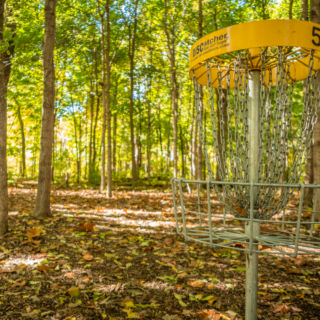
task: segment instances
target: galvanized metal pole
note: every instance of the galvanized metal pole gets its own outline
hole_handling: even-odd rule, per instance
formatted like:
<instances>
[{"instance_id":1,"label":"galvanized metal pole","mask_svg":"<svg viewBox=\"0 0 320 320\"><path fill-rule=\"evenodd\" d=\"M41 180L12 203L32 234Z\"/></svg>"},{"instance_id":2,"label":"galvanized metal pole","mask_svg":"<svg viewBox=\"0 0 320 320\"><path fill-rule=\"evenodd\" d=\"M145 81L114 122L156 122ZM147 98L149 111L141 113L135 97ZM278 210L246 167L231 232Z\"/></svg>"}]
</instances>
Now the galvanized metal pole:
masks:
<instances>
[{"instance_id":1,"label":"galvanized metal pole","mask_svg":"<svg viewBox=\"0 0 320 320\"><path fill-rule=\"evenodd\" d=\"M249 177L250 183L258 182L259 156L259 136L260 130L259 126L260 122L260 71L251 71L249 83L249 95L250 99L249 114L249 164L250 170ZM257 314L258 284L258 253L252 252L248 252L246 255L246 304L246 312L245 320L257 320ZM254 240L255 237L259 236L260 232L260 222L253 222L251 223L246 223L245 232L248 238ZM253 187L251 194L252 208L254 209L249 211L254 215L257 198L257 187ZM258 250L258 245L251 245L252 250ZM246 247L250 248L250 243Z\"/></svg>"}]
</instances>

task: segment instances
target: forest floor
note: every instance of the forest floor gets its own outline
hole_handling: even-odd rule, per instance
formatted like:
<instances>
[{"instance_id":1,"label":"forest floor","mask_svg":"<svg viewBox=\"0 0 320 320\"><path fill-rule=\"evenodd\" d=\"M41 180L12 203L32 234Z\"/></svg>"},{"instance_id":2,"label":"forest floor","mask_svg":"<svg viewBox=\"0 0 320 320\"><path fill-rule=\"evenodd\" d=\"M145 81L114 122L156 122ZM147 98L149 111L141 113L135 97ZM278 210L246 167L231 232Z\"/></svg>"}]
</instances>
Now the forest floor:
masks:
<instances>
[{"instance_id":1,"label":"forest floor","mask_svg":"<svg viewBox=\"0 0 320 320\"><path fill-rule=\"evenodd\" d=\"M30 217L35 201L35 185L30 182L9 189L10 200L9 233L0 239L0 319L120 319L161 319L165 320L198 319L202 320L217 319L244 319L245 287L245 256L234 249L218 250L192 242L185 242L183 237L176 234L171 193L158 190L135 191L119 190L114 193L113 199L109 200L95 190L53 190L51 198L53 218L40 222ZM259 258L259 283L258 310L260 319L320 319L320 258L296 259L264 255Z\"/></svg>"}]
</instances>

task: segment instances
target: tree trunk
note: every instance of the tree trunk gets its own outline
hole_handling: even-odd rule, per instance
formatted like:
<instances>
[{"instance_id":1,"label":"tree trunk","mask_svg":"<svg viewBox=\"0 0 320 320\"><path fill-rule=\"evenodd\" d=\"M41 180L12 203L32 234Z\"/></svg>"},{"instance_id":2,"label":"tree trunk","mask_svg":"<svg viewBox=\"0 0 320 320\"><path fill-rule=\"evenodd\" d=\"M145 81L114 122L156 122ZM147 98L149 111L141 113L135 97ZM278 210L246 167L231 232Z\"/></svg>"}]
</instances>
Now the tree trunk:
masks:
<instances>
[{"instance_id":1,"label":"tree trunk","mask_svg":"<svg viewBox=\"0 0 320 320\"><path fill-rule=\"evenodd\" d=\"M301 20L308 21L309 19L309 0L302 0L301 13Z\"/></svg>"},{"instance_id":2,"label":"tree trunk","mask_svg":"<svg viewBox=\"0 0 320 320\"><path fill-rule=\"evenodd\" d=\"M169 173L170 165L170 160L171 162L170 155L170 151L171 153L170 146L170 137L171 133L170 135L171 124L171 120L169 117L168 126L167 143L167 170Z\"/></svg>"},{"instance_id":3,"label":"tree trunk","mask_svg":"<svg viewBox=\"0 0 320 320\"><path fill-rule=\"evenodd\" d=\"M117 146L116 142L117 132L117 115L116 113L113 117L113 172L115 175L116 171L116 158Z\"/></svg>"},{"instance_id":4,"label":"tree trunk","mask_svg":"<svg viewBox=\"0 0 320 320\"><path fill-rule=\"evenodd\" d=\"M111 75L110 54L110 2L111 1L107 0L105 6L107 19L106 24L106 67L107 73L106 92L106 96L107 128L107 134L108 132L107 139L107 190L106 194L107 198L112 198L112 147L111 124L111 117L110 94L110 79Z\"/></svg>"},{"instance_id":5,"label":"tree trunk","mask_svg":"<svg viewBox=\"0 0 320 320\"><path fill-rule=\"evenodd\" d=\"M6 101L7 87L5 73L5 67L6 55L4 52L0 54L0 235L5 234L8 230L8 207L7 170L6 145L7 147L7 99ZM4 12L5 0L0 0L0 41L3 42L4 24Z\"/></svg>"},{"instance_id":6,"label":"tree trunk","mask_svg":"<svg viewBox=\"0 0 320 320\"><path fill-rule=\"evenodd\" d=\"M185 153L184 146L184 140L183 138L182 127L180 123L180 134L181 154L182 171L182 177L185 177L185 168L184 153Z\"/></svg>"},{"instance_id":7,"label":"tree trunk","mask_svg":"<svg viewBox=\"0 0 320 320\"><path fill-rule=\"evenodd\" d=\"M112 152L113 158L113 174L116 174L116 162L117 156L116 158L117 152L117 113L115 113L113 117L113 148ZM117 104L118 83L118 78L116 78L114 96L113 105L113 109L116 110Z\"/></svg>"},{"instance_id":8,"label":"tree trunk","mask_svg":"<svg viewBox=\"0 0 320 320\"><path fill-rule=\"evenodd\" d=\"M50 205L51 172L52 153L54 116L55 90L54 50L56 29L55 28L55 18L56 0L45 0L45 30L43 50L43 62L44 84L42 114L41 139L40 146L39 176L38 177L38 189L35 207L32 216L38 219L44 219L51 216Z\"/></svg>"},{"instance_id":9,"label":"tree trunk","mask_svg":"<svg viewBox=\"0 0 320 320\"><path fill-rule=\"evenodd\" d=\"M131 24L127 23L129 39L128 44L129 44L128 49L128 54L130 61L130 103L129 107L130 115L130 133L131 147L132 177L132 186L135 187L137 182L137 177L136 162L135 151L134 128L133 111L133 107L134 75L134 71L135 63L134 65L135 49L136 42L137 24L138 20L137 13L137 9L139 0L135 0L134 17L134 21L133 30L131 33Z\"/></svg>"},{"instance_id":10,"label":"tree trunk","mask_svg":"<svg viewBox=\"0 0 320 320\"><path fill-rule=\"evenodd\" d=\"M91 74L90 91L90 95L91 99L90 108L90 132L89 151L89 181L92 181L93 167L92 163L93 157L93 131L94 113L94 102L93 87L93 83L92 76Z\"/></svg>"},{"instance_id":11,"label":"tree trunk","mask_svg":"<svg viewBox=\"0 0 320 320\"><path fill-rule=\"evenodd\" d=\"M289 19L292 19L293 3L293 0L290 0L289 3Z\"/></svg>"},{"instance_id":12,"label":"tree trunk","mask_svg":"<svg viewBox=\"0 0 320 320\"><path fill-rule=\"evenodd\" d=\"M82 114L80 114L79 125L79 158L78 156L79 160L78 177L78 184L81 180L81 172L82 156L82 120Z\"/></svg>"},{"instance_id":13,"label":"tree trunk","mask_svg":"<svg viewBox=\"0 0 320 320\"><path fill-rule=\"evenodd\" d=\"M158 112L159 130L159 139L160 145L161 163L161 171L163 171L163 150L162 137L162 133L161 116L161 111L160 102L158 99ZM150 141L151 139L151 131L150 133ZM150 164L150 172L151 170L151 163ZM151 157L151 151L150 152L150 159ZM150 124L150 129L151 127L151 122ZM150 148L151 150L151 145L150 144ZM151 162L151 160L149 161Z\"/></svg>"},{"instance_id":14,"label":"tree trunk","mask_svg":"<svg viewBox=\"0 0 320 320\"><path fill-rule=\"evenodd\" d=\"M314 182L316 182L320 185L320 121L318 120L314 127L314 134L313 157L313 170ZM311 0L310 3L310 20L313 22L320 24L320 0ZM316 210L320 212L320 197L318 197L317 201ZM315 84L315 87L317 87L320 80L320 74L317 75L317 80ZM320 221L320 214L318 213L317 213L315 219L316 217L316 221ZM315 94L315 100L316 100L320 92L316 91ZM320 111L318 108L318 119L320 119Z\"/></svg>"},{"instance_id":15,"label":"tree trunk","mask_svg":"<svg viewBox=\"0 0 320 320\"><path fill-rule=\"evenodd\" d=\"M176 73L175 54L175 43L176 39L175 30L175 20L173 16L172 20L173 24L173 28L169 31L168 26L168 19L167 14L168 16L167 0L164 0L164 30L165 30L168 53L170 64L170 73L171 89L171 93L173 113L173 147L174 169L174 177L177 177L178 171L178 157L177 152L178 130L178 122L177 124L178 116L178 89Z\"/></svg>"},{"instance_id":16,"label":"tree trunk","mask_svg":"<svg viewBox=\"0 0 320 320\"><path fill-rule=\"evenodd\" d=\"M203 160L202 151L202 143L200 135L200 129L199 131L198 148L197 152L198 156L197 178L198 180L202 180L202 164ZM198 25L198 39L201 39L203 36L203 19L202 4L202 0L199 0L198 3L199 10ZM199 88L200 108L201 118L202 120L203 112L203 89L201 85ZM204 185L200 185L200 189L202 186Z\"/></svg>"},{"instance_id":17,"label":"tree trunk","mask_svg":"<svg viewBox=\"0 0 320 320\"><path fill-rule=\"evenodd\" d=\"M106 56L105 47L104 22L103 13L101 13L100 8L100 1L98 1L98 9L100 16L101 41L102 51L102 88L103 110L103 123L102 128L101 151L101 175L100 192L102 193L105 189L106 186L105 181L105 144L106 122L107 105L106 92L106 77L105 60Z\"/></svg>"},{"instance_id":18,"label":"tree trunk","mask_svg":"<svg viewBox=\"0 0 320 320\"><path fill-rule=\"evenodd\" d=\"M147 174L148 178L150 178L151 166L151 110L150 99L148 99L148 125L147 142ZM162 158L162 153L161 156Z\"/></svg>"},{"instance_id":19,"label":"tree trunk","mask_svg":"<svg viewBox=\"0 0 320 320\"><path fill-rule=\"evenodd\" d=\"M22 177L24 178L26 175L26 147L25 138L24 123L22 117L21 110L21 106L20 104L14 96L14 100L17 105L17 114L19 122L20 128L21 138L22 152L21 157L22 155Z\"/></svg>"},{"instance_id":20,"label":"tree trunk","mask_svg":"<svg viewBox=\"0 0 320 320\"><path fill-rule=\"evenodd\" d=\"M101 98L97 97L97 102L95 118L93 134L93 153L92 164L93 172L95 172L95 168L97 156L96 139L96 135L98 123L98 119L100 106L100 99Z\"/></svg>"},{"instance_id":21,"label":"tree trunk","mask_svg":"<svg viewBox=\"0 0 320 320\"><path fill-rule=\"evenodd\" d=\"M51 178L53 184L54 182L54 167L55 163L54 161L55 155L54 151L55 145L55 125L56 115L54 112L53 128L53 135L52 152L52 159L51 174Z\"/></svg>"},{"instance_id":22,"label":"tree trunk","mask_svg":"<svg viewBox=\"0 0 320 320\"><path fill-rule=\"evenodd\" d=\"M133 109L133 100L134 82L134 78L133 80L134 74L134 62L133 58L130 57L130 103L129 107L130 115L130 130L131 150L132 170L132 186L135 187L137 182L136 157L135 154L135 147L134 130Z\"/></svg>"},{"instance_id":23,"label":"tree trunk","mask_svg":"<svg viewBox=\"0 0 320 320\"><path fill-rule=\"evenodd\" d=\"M197 180L197 173L198 169L197 164L197 145L198 127L198 119L196 115L194 118L194 129L192 137L192 175L194 180ZM196 184L194 184L194 188L196 189Z\"/></svg>"},{"instance_id":24,"label":"tree trunk","mask_svg":"<svg viewBox=\"0 0 320 320\"><path fill-rule=\"evenodd\" d=\"M100 104L99 86L98 71L98 59L97 50L95 47L94 51L95 67L95 87L96 105L96 109L94 117L93 133L92 144L93 144L92 149L92 156L91 167L92 175L95 173L96 169L96 160L97 156L96 145L96 135L98 120ZM95 40L94 43L95 45Z\"/></svg>"}]
</instances>

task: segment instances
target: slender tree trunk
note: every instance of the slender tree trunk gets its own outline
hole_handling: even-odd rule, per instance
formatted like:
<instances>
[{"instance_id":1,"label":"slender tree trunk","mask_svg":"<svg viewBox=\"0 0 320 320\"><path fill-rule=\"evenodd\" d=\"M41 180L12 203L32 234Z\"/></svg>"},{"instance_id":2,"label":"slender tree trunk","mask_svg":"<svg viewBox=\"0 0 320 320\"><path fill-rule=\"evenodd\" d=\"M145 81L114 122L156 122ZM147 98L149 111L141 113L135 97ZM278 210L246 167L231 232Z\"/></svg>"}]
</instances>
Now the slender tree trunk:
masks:
<instances>
[{"instance_id":1,"label":"slender tree trunk","mask_svg":"<svg viewBox=\"0 0 320 320\"><path fill-rule=\"evenodd\" d=\"M183 137L182 128L181 124L179 125L180 129L180 137L181 151L181 155L182 171L182 175L184 178L185 174L185 169L184 152L185 152L184 147L184 141Z\"/></svg>"},{"instance_id":2,"label":"slender tree trunk","mask_svg":"<svg viewBox=\"0 0 320 320\"><path fill-rule=\"evenodd\" d=\"M94 113L94 95L92 94L93 92L93 83L92 76L91 74L90 93L91 100L90 103L90 132L89 151L89 181L93 180L92 179L93 169L92 163L93 157L93 131Z\"/></svg>"},{"instance_id":3,"label":"slender tree trunk","mask_svg":"<svg viewBox=\"0 0 320 320\"><path fill-rule=\"evenodd\" d=\"M202 180L202 164L203 160L202 153L202 143L200 135L200 131L199 129L198 149L198 153L197 151L198 157L197 178L198 180ZM198 0L199 13L198 22L198 39L201 39L203 36L203 19L202 4L202 0ZM202 119L203 111L203 90L202 86L199 87L200 103L200 109L201 117ZM199 186L202 187L202 185Z\"/></svg>"},{"instance_id":4,"label":"slender tree trunk","mask_svg":"<svg viewBox=\"0 0 320 320\"><path fill-rule=\"evenodd\" d=\"M94 123L93 134L93 149L92 164L91 162L92 168L92 173L94 173L96 168L97 151L96 146L96 136L98 121L100 105L99 85L98 72L98 58L97 51L95 48L94 52L95 58L95 71L96 91L96 97L97 101L96 108Z\"/></svg>"},{"instance_id":5,"label":"slender tree trunk","mask_svg":"<svg viewBox=\"0 0 320 320\"><path fill-rule=\"evenodd\" d=\"M117 115L116 113L113 117L113 172L115 175L116 171L116 158L117 146L116 142L117 132Z\"/></svg>"},{"instance_id":6,"label":"slender tree trunk","mask_svg":"<svg viewBox=\"0 0 320 320\"><path fill-rule=\"evenodd\" d=\"M97 144L96 139L97 133L98 120L100 105L100 98L98 98L97 101L96 112L94 125L93 136L93 153L92 164L93 170L95 173L95 169L97 158Z\"/></svg>"},{"instance_id":7,"label":"slender tree trunk","mask_svg":"<svg viewBox=\"0 0 320 320\"><path fill-rule=\"evenodd\" d=\"M161 111L160 102L158 99L158 112L159 130L159 140L160 144L161 162L161 171L163 171L163 150L162 137L162 133L161 116ZM151 131L150 133L150 141L151 139ZM150 159L151 157L151 149L150 151ZM151 170L151 164L150 165L150 172ZM150 129L151 127L151 122L150 124ZM151 143L150 145L150 150L151 148ZM151 160L149 161L151 162Z\"/></svg>"},{"instance_id":8,"label":"slender tree trunk","mask_svg":"<svg viewBox=\"0 0 320 320\"><path fill-rule=\"evenodd\" d=\"M194 180L197 180L197 173L198 169L197 164L197 145L198 127L198 123L197 116L195 116L195 120L194 129L192 137L192 175ZM196 188L196 186L194 183L194 187Z\"/></svg>"},{"instance_id":9,"label":"slender tree trunk","mask_svg":"<svg viewBox=\"0 0 320 320\"><path fill-rule=\"evenodd\" d=\"M137 164L138 170L138 174L139 176L139 172L142 166L142 145L141 141L142 129L142 119L141 108L139 105L139 130L137 139L138 155L138 166Z\"/></svg>"},{"instance_id":10,"label":"slender tree trunk","mask_svg":"<svg viewBox=\"0 0 320 320\"><path fill-rule=\"evenodd\" d=\"M107 190L106 194L107 198L112 198L112 146L111 123L111 117L110 94L110 79L111 75L110 54L110 2L111 1L107 0L105 6L107 19L106 24L106 67L107 73L106 92L106 96L107 128L107 134L108 132L107 139Z\"/></svg>"},{"instance_id":11,"label":"slender tree trunk","mask_svg":"<svg viewBox=\"0 0 320 320\"><path fill-rule=\"evenodd\" d=\"M81 122L82 117L80 116L82 116L80 113L79 126L79 160L78 177L78 181L79 179L78 184L81 180L81 172L82 156L82 120Z\"/></svg>"},{"instance_id":12,"label":"slender tree trunk","mask_svg":"<svg viewBox=\"0 0 320 320\"><path fill-rule=\"evenodd\" d=\"M148 178L150 178L151 166L151 108L150 99L148 99L148 125L147 142L147 174ZM162 158L162 153L161 156Z\"/></svg>"},{"instance_id":13,"label":"slender tree trunk","mask_svg":"<svg viewBox=\"0 0 320 320\"><path fill-rule=\"evenodd\" d=\"M113 174L116 174L117 161L116 163L117 157L116 158L117 152L117 113L115 113L113 117L113 148L112 152L113 158L112 162L113 168ZM113 102L113 110L116 110L117 104L118 83L118 78L116 78L115 85L114 97Z\"/></svg>"},{"instance_id":14,"label":"slender tree trunk","mask_svg":"<svg viewBox=\"0 0 320 320\"><path fill-rule=\"evenodd\" d=\"M105 180L105 142L106 124L107 108L106 85L106 65L105 60L106 56L105 43L104 20L103 15L100 10L100 1L98 1L98 9L100 16L101 39L102 53L102 89L103 111L103 123L102 128L101 151L101 175L100 192L102 193L105 189L106 185Z\"/></svg>"},{"instance_id":15,"label":"slender tree trunk","mask_svg":"<svg viewBox=\"0 0 320 320\"><path fill-rule=\"evenodd\" d=\"M289 0L289 19L292 19L293 7L293 0Z\"/></svg>"},{"instance_id":16,"label":"slender tree trunk","mask_svg":"<svg viewBox=\"0 0 320 320\"><path fill-rule=\"evenodd\" d=\"M54 119L53 123L54 121L53 128L53 135L52 152L52 159L51 174L51 178L53 184L54 182L54 167L55 163L54 161L55 155L54 150L55 152L55 125L56 115L54 112Z\"/></svg>"},{"instance_id":17,"label":"slender tree trunk","mask_svg":"<svg viewBox=\"0 0 320 320\"><path fill-rule=\"evenodd\" d=\"M32 216L38 219L44 219L51 216L50 205L51 172L53 135L54 115L55 89L54 53L55 37L56 32L55 27L55 18L56 0L45 0L45 30L43 50L43 62L44 84L42 114L41 139L38 184L38 189L35 207Z\"/></svg>"},{"instance_id":18,"label":"slender tree trunk","mask_svg":"<svg viewBox=\"0 0 320 320\"><path fill-rule=\"evenodd\" d=\"M7 137L7 100L6 96L7 92L7 86L5 72L5 66L6 56L4 52L0 54L0 235L5 234L8 230L8 199L7 178L7 159L6 155ZM5 12L4 5L5 7L5 0L0 0L0 39L1 43L3 40Z\"/></svg>"},{"instance_id":19,"label":"slender tree trunk","mask_svg":"<svg viewBox=\"0 0 320 320\"><path fill-rule=\"evenodd\" d=\"M169 32L168 25L168 9L167 0L164 0L164 28L165 32L169 58L170 64L170 73L171 89L171 93L173 113L173 147L174 169L174 177L177 177L178 171L178 157L177 153L178 131L178 89L176 72L175 55L175 45L176 37L175 33L176 23L174 18L172 19L173 27Z\"/></svg>"},{"instance_id":20,"label":"slender tree trunk","mask_svg":"<svg viewBox=\"0 0 320 320\"><path fill-rule=\"evenodd\" d=\"M130 57L130 103L129 107L130 115L130 130L131 150L132 170L132 186L135 187L137 182L136 157L135 154L135 147L134 130L133 109L133 100L134 82L134 78L133 80L134 74L134 62L133 58Z\"/></svg>"},{"instance_id":21,"label":"slender tree trunk","mask_svg":"<svg viewBox=\"0 0 320 320\"><path fill-rule=\"evenodd\" d=\"M25 136L24 123L22 117L21 110L21 106L20 104L14 96L14 100L17 106L17 114L20 127L21 140L22 150L22 155L21 153L22 159L22 177L24 178L26 175L26 147Z\"/></svg>"},{"instance_id":22,"label":"slender tree trunk","mask_svg":"<svg viewBox=\"0 0 320 320\"><path fill-rule=\"evenodd\" d=\"M314 127L314 134L313 157L313 170L314 182L316 182L320 185L320 121L318 120ZM310 3L310 20L313 22L320 24L320 0L311 0ZM318 197L317 201L316 210L320 212L320 197ZM320 74L318 74L317 77L316 84L315 82L315 87L317 87L319 82L320 82ZM320 214L316 214L316 221L320 221ZM315 93L315 99L317 98L320 93L317 90ZM318 110L318 119L320 119L320 110Z\"/></svg>"},{"instance_id":23,"label":"slender tree trunk","mask_svg":"<svg viewBox=\"0 0 320 320\"><path fill-rule=\"evenodd\" d=\"M301 20L308 21L309 19L309 0L302 0L301 11Z\"/></svg>"},{"instance_id":24,"label":"slender tree trunk","mask_svg":"<svg viewBox=\"0 0 320 320\"><path fill-rule=\"evenodd\" d=\"M169 119L168 126L167 143L167 170L169 173L171 159L170 158L171 149L170 148L170 139L171 133L170 135L171 123L170 124L171 120L172 119Z\"/></svg>"},{"instance_id":25,"label":"slender tree trunk","mask_svg":"<svg viewBox=\"0 0 320 320\"><path fill-rule=\"evenodd\" d=\"M134 15L134 23L132 32L131 30L131 25L127 23L129 39L128 54L130 61L130 103L129 107L130 117L130 133L131 145L132 177L132 186L135 187L137 182L137 178L136 161L135 152L134 129L133 111L133 107L134 77L134 69L135 65L134 61L135 55L136 37L138 20L137 13L137 9L139 0L135 0Z\"/></svg>"}]
</instances>

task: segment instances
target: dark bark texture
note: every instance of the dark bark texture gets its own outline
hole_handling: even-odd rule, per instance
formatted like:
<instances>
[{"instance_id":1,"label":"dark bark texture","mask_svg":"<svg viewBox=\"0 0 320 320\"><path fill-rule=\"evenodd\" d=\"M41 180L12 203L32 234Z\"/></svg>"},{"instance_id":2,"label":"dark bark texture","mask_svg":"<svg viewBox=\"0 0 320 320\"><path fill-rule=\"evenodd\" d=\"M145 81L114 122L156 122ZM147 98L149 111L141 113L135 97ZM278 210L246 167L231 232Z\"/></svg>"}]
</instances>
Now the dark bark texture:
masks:
<instances>
[{"instance_id":1,"label":"dark bark texture","mask_svg":"<svg viewBox=\"0 0 320 320\"><path fill-rule=\"evenodd\" d=\"M43 50L43 62L44 84L42 112L41 138L40 149L39 171L38 184L38 189L35 207L32 216L38 219L44 219L51 216L50 203L51 174L52 154L52 148L54 133L54 114L55 92L54 50L56 30L55 29L55 16L56 0L45 0L45 30Z\"/></svg>"},{"instance_id":2,"label":"dark bark texture","mask_svg":"<svg viewBox=\"0 0 320 320\"><path fill-rule=\"evenodd\" d=\"M6 25L10 29L12 37L9 41L9 45L4 52L0 53L0 235L5 234L8 230L8 209L7 170L6 148L7 144L7 86L9 81L11 70L11 58L14 52L14 44L13 39L15 35L15 25L10 23ZM5 20L5 4L6 0L0 0L0 42L3 42L3 36ZM11 15L11 10L7 10L7 15Z\"/></svg>"},{"instance_id":3,"label":"dark bark texture","mask_svg":"<svg viewBox=\"0 0 320 320\"><path fill-rule=\"evenodd\" d=\"M1 52L0 59L0 234L5 234L8 230L8 201L7 178L7 162L6 155L7 133L7 111L6 90L5 67L5 54ZM5 0L0 0L0 41L4 40L3 39L4 21L4 12Z\"/></svg>"}]
</instances>

